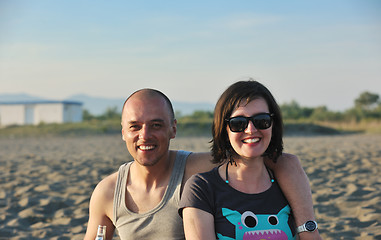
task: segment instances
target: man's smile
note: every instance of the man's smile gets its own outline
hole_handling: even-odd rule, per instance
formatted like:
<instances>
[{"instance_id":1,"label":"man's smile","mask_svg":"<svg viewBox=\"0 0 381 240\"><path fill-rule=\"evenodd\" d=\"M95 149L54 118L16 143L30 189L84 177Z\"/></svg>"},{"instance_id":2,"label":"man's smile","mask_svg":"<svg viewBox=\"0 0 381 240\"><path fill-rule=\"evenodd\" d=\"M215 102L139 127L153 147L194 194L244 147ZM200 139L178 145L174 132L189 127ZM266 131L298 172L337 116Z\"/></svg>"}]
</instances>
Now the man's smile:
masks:
<instances>
[{"instance_id":1,"label":"man's smile","mask_svg":"<svg viewBox=\"0 0 381 240\"><path fill-rule=\"evenodd\" d=\"M147 151L152 150L157 146L155 145L141 145L137 147L139 148L138 149L142 150L143 151Z\"/></svg>"}]
</instances>

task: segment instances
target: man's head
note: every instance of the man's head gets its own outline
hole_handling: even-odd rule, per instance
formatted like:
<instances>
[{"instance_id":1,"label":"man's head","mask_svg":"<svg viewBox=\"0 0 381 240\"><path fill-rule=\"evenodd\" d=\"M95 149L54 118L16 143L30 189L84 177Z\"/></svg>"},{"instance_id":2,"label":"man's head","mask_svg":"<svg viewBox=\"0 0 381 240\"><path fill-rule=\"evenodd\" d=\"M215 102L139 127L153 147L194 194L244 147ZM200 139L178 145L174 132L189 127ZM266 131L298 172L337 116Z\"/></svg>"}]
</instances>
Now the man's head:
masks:
<instances>
[{"instance_id":1,"label":"man's head","mask_svg":"<svg viewBox=\"0 0 381 240\"><path fill-rule=\"evenodd\" d=\"M176 121L174 118L174 114L172 105L169 99L164 94L157 90L151 89L143 89L135 92L128 97L124 104L122 112L122 119L121 123L122 127L122 135L128 149L133 158L142 165L147 166L153 166L162 159L167 157L168 153L170 140L174 138L176 134Z\"/></svg>"},{"instance_id":2,"label":"man's head","mask_svg":"<svg viewBox=\"0 0 381 240\"><path fill-rule=\"evenodd\" d=\"M125 106L128 100L134 96L135 95L139 95L144 98L145 97L149 98L150 97L161 97L167 103L168 107L169 114L173 121L174 119L175 121L175 116L172 104L168 97L163 93L160 91L155 89L145 88L146 89L141 89L136 91L129 96L125 101L122 110L122 123L123 121L123 114Z\"/></svg>"}]
</instances>

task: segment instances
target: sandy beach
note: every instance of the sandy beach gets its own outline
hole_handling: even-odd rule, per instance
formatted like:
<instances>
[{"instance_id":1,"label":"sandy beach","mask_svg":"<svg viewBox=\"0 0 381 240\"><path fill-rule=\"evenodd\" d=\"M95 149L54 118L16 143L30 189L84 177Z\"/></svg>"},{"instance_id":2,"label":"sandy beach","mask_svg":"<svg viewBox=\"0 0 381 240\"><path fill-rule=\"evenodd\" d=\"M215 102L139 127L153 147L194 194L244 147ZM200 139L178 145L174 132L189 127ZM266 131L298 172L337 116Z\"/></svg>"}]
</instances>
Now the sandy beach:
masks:
<instances>
[{"instance_id":1,"label":"sandy beach","mask_svg":"<svg viewBox=\"0 0 381 240\"><path fill-rule=\"evenodd\" d=\"M83 239L87 225L89 199L96 184L104 177L118 169L119 165L131 159L119 134L110 136L64 137L0 139L0 239ZM317 219L322 239L381 239L381 135L346 135L342 136L296 137L285 137L285 151L298 155L310 180ZM208 138L176 138L171 145L171 149L183 149L193 151L208 151Z\"/></svg>"}]
</instances>

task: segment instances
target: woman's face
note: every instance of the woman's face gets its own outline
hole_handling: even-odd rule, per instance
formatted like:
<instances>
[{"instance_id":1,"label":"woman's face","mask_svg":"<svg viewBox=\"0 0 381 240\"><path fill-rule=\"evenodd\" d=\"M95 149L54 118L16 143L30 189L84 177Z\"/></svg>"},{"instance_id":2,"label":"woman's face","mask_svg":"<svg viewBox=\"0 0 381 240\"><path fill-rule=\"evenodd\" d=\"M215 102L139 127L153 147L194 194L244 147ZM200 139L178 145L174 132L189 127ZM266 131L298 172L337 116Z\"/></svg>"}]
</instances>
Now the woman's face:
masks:
<instances>
[{"instance_id":1,"label":"woman's face","mask_svg":"<svg viewBox=\"0 0 381 240\"><path fill-rule=\"evenodd\" d=\"M232 132L227 125L227 131L229 139L231 145L235 151L241 158L246 159L252 159L261 156L265 152L269 145L271 140L272 134L272 126L264 130L256 129L252 121L249 121L247 128L242 132ZM239 116L250 117L257 114L262 113L269 113L269 109L266 102L263 98L259 98L251 101L247 104L243 101L236 109L234 109L230 117L230 118Z\"/></svg>"}]
</instances>

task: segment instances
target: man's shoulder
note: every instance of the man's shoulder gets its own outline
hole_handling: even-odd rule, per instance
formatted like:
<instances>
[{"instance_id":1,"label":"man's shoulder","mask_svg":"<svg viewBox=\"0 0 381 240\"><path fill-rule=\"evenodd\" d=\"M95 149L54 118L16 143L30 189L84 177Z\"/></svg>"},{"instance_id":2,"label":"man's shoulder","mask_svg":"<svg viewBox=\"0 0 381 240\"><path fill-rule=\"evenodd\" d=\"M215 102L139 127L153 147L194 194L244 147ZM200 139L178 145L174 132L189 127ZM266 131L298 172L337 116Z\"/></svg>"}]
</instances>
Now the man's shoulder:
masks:
<instances>
[{"instance_id":1,"label":"man's shoulder","mask_svg":"<svg viewBox=\"0 0 381 240\"><path fill-rule=\"evenodd\" d=\"M279 156L278 161L290 164L300 164L300 160L299 159L296 155L288 153L281 153L283 154Z\"/></svg>"},{"instance_id":2,"label":"man's shoulder","mask_svg":"<svg viewBox=\"0 0 381 240\"><path fill-rule=\"evenodd\" d=\"M288 153L281 153L283 154L279 156L279 158L286 159L298 159L298 157L296 155Z\"/></svg>"},{"instance_id":3,"label":"man's shoulder","mask_svg":"<svg viewBox=\"0 0 381 240\"><path fill-rule=\"evenodd\" d=\"M201 163L210 162L212 158L210 153L208 152L190 152L192 153L188 156L187 163L189 165L199 165Z\"/></svg>"},{"instance_id":4,"label":"man's shoulder","mask_svg":"<svg viewBox=\"0 0 381 240\"><path fill-rule=\"evenodd\" d=\"M117 172L106 177L98 183L93 192L91 197L90 202L89 208L91 213L90 216L89 221L101 222L106 221L110 221L110 225L113 218L113 204L114 194L117 176Z\"/></svg>"},{"instance_id":5,"label":"man's shoulder","mask_svg":"<svg viewBox=\"0 0 381 240\"><path fill-rule=\"evenodd\" d=\"M216 165L211 162L212 158L210 153L208 152L199 152L195 153L191 153L188 157L185 170L184 179L185 181L189 179L191 176L195 174L209 171L215 167Z\"/></svg>"},{"instance_id":6,"label":"man's shoulder","mask_svg":"<svg viewBox=\"0 0 381 240\"><path fill-rule=\"evenodd\" d=\"M300 167L301 165L301 163L298 157L295 155L288 153L282 153L278 158L276 162L273 162L271 159L267 158L266 157L265 162L266 166L276 172L281 171L283 171L279 169L286 168L284 167L288 168L289 166Z\"/></svg>"},{"instance_id":7,"label":"man's shoulder","mask_svg":"<svg viewBox=\"0 0 381 240\"><path fill-rule=\"evenodd\" d=\"M99 184L107 184L105 185L111 184L115 184L117 179L118 173L119 172L115 172L111 174L106 177L99 182Z\"/></svg>"},{"instance_id":8,"label":"man's shoulder","mask_svg":"<svg viewBox=\"0 0 381 240\"><path fill-rule=\"evenodd\" d=\"M94 191L95 192L100 194L108 199L113 198L118 174L118 172L115 172L101 180L97 185Z\"/></svg>"}]
</instances>

